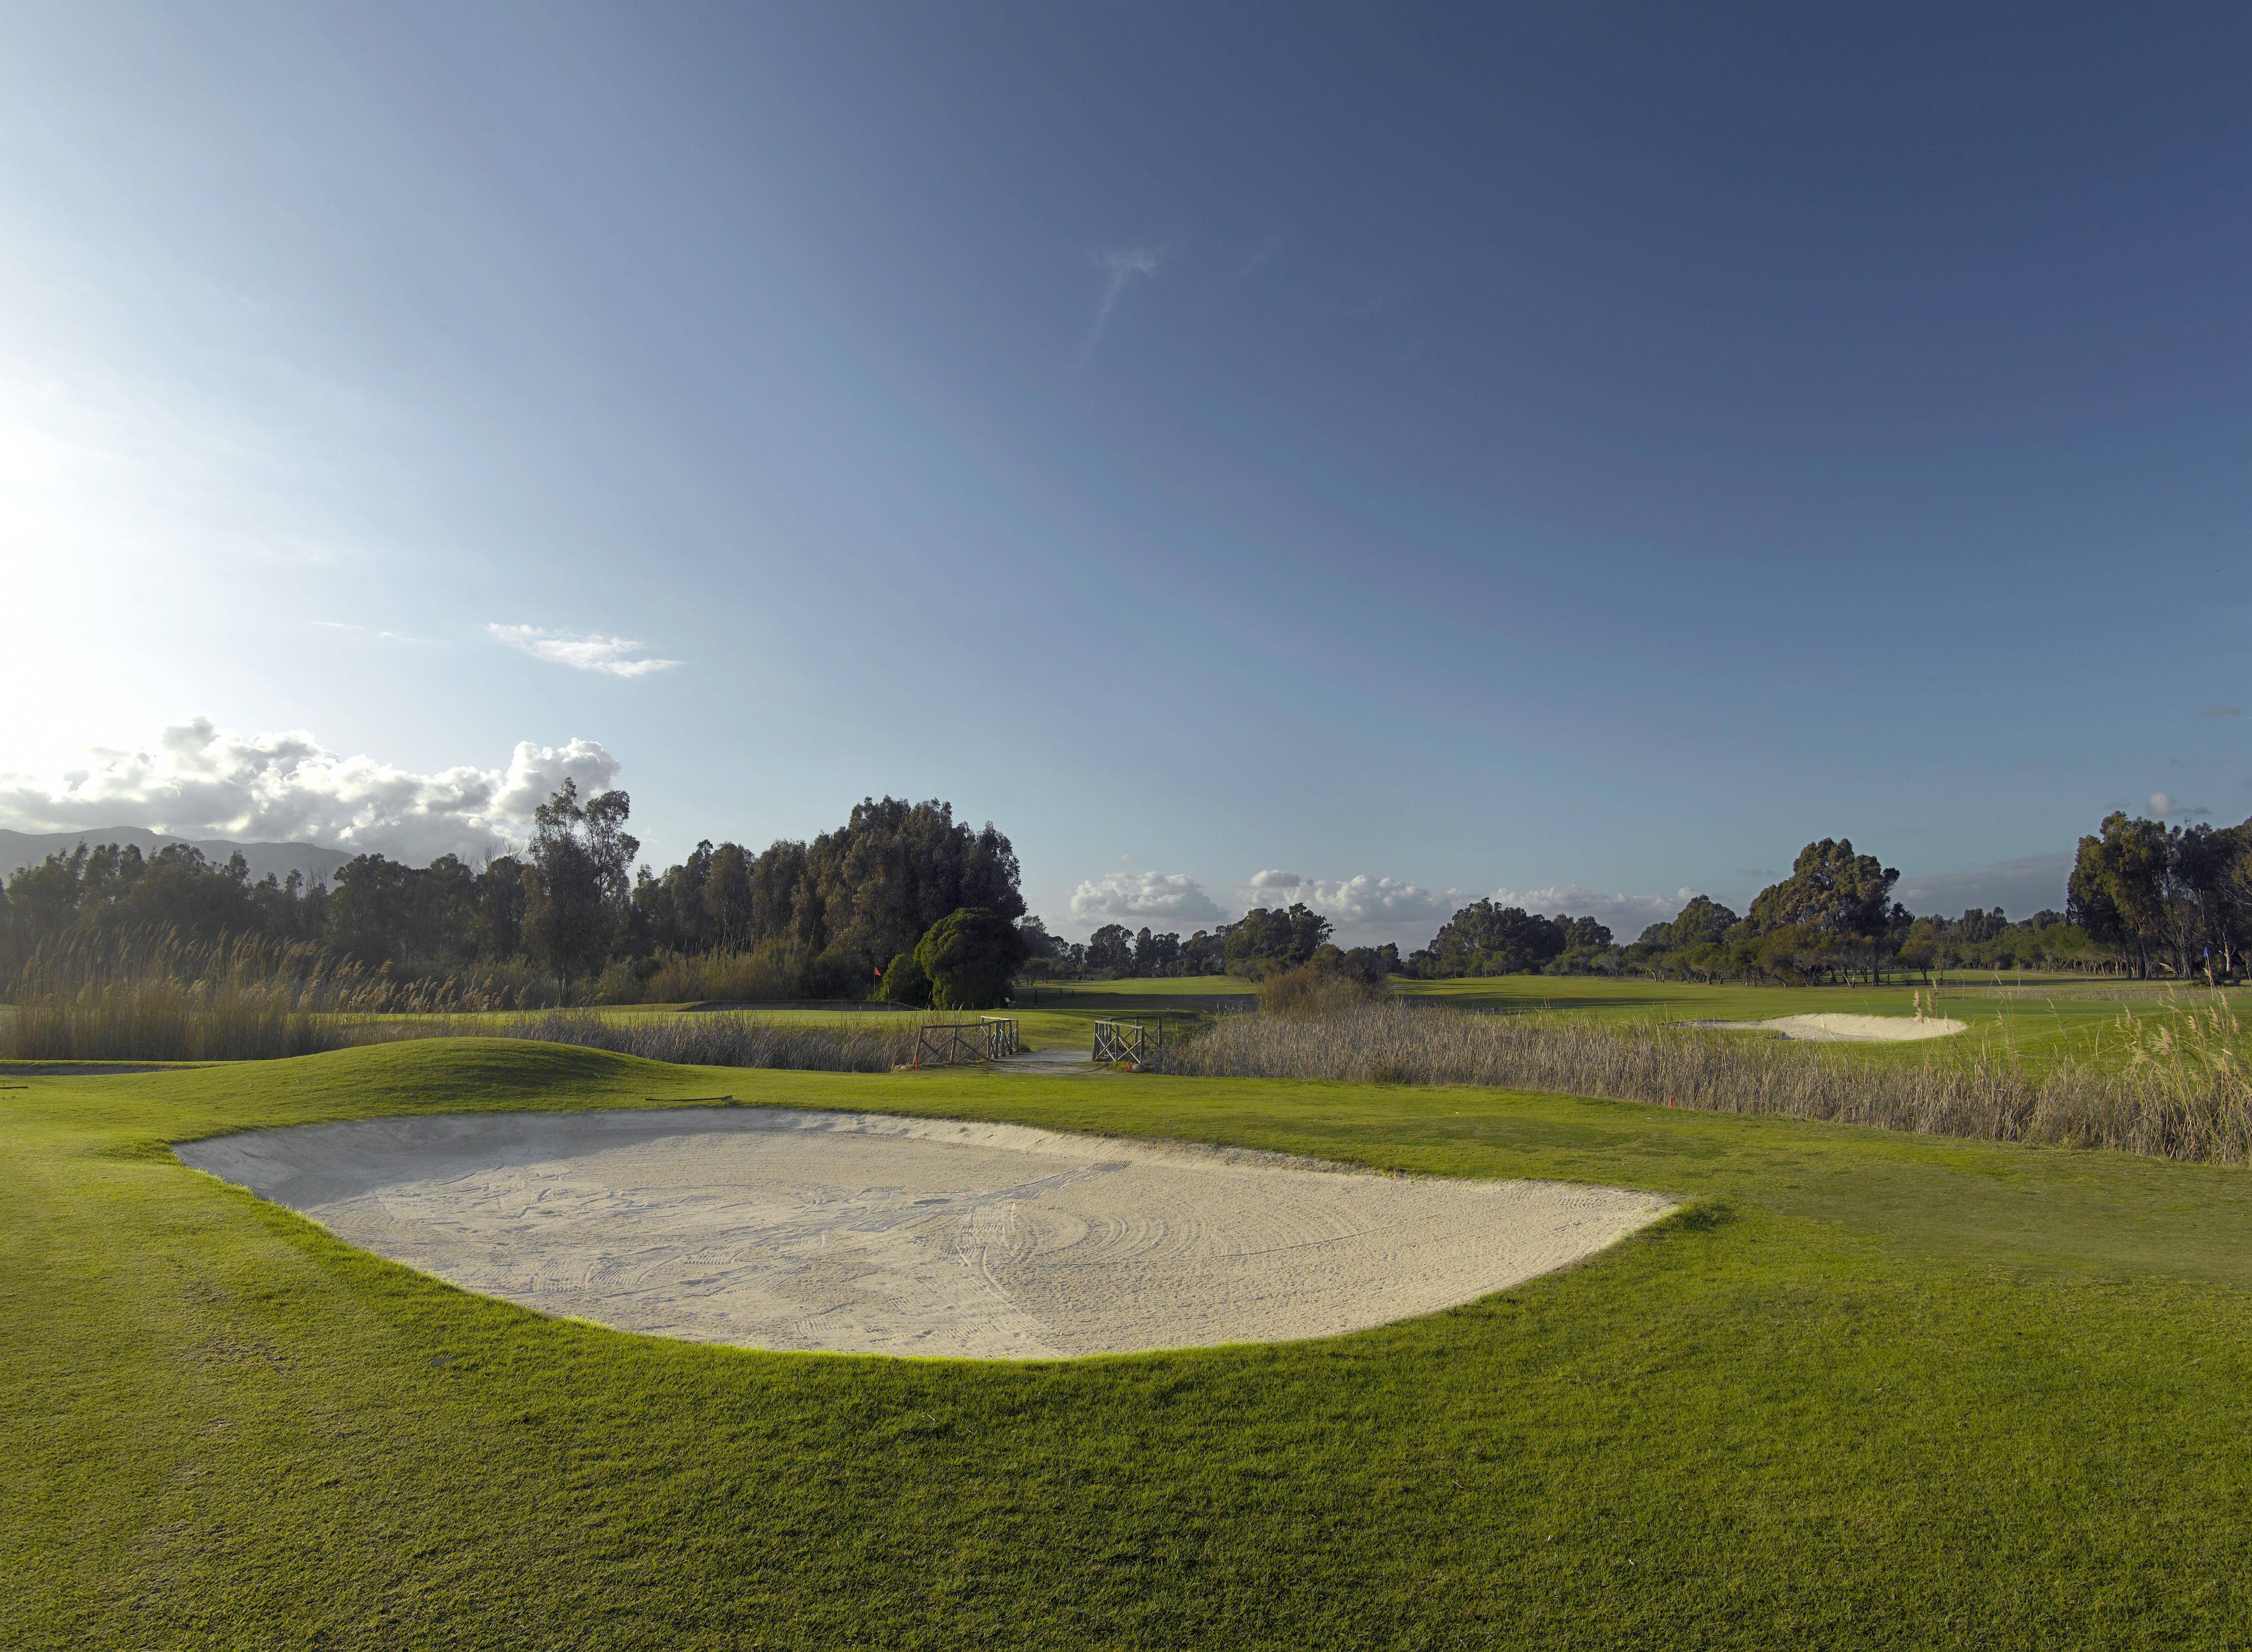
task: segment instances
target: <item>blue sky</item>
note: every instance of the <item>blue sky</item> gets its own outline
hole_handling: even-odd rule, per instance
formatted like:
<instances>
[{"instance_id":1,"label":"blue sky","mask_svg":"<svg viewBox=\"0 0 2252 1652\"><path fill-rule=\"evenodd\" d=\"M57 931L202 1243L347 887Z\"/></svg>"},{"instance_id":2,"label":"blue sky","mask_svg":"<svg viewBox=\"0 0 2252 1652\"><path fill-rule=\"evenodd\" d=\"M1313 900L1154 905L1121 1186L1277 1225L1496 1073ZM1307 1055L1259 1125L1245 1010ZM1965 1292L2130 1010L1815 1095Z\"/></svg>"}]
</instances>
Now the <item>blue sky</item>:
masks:
<instances>
[{"instance_id":1,"label":"blue sky","mask_svg":"<svg viewBox=\"0 0 2252 1652\"><path fill-rule=\"evenodd\" d=\"M1363 8L15 7L0 24L0 535L10 610L0 824L135 824L434 851L484 842L564 772L628 787L649 857L827 829L863 795L941 795L1012 836L1033 907L1072 934L1113 915L1185 929L1297 892L1355 936L1421 941L1456 899L1498 892L1638 927L1696 889L1740 906L1811 837L1844 835L1902 869L1915 905L2061 904L2057 857L2113 807L2234 822L2250 812L2244 557L2252 411L2252 21L2239 9Z\"/></svg>"}]
</instances>

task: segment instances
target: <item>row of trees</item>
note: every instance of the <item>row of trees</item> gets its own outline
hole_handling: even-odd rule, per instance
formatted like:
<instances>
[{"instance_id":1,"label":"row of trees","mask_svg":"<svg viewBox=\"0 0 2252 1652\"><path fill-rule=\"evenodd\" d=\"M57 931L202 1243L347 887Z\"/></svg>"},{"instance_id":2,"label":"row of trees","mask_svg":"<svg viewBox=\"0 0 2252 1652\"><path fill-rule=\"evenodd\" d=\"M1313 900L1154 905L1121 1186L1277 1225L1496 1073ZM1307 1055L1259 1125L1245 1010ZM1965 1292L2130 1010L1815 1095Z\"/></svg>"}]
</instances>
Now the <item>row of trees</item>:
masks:
<instances>
[{"instance_id":1,"label":"row of trees","mask_svg":"<svg viewBox=\"0 0 2252 1652\"><path fill-rule=\"evenodd\" d=\"M2252 821L2222 829L2201 823L2182 828L2116 812L2103 821L2097 833L2081 839L2068 887L2068 916L2094 942L2117 954L2129 972L2140 978L2232 975L2252 943Z\"/></svg>"},{"instance_id":2,"label":"row of trees","mask_svg":"<svg viewBox=\"0 0 2252 1652\"><path fill-rule=\"evenodd\" d=\"M527 851L475 867L448 855L419 869L372 854L351 860L329 886L292 876L252 882L240 855L219 865L183 844L145 857L136 846L84 845L13 873L0 894L0 971L59 941L163 930L197 942L259 934L403 979L529 973L600 997L629 997L675 959L743 958L765 996L859 997L870 992L955 1009L996 1002L1013 975L1163 977L1226 973L1257 978L1309 965L1362 978L1630 972L1705 979L1814 981L1957 968L2108 968L2139 977L2234 975L2252 944L2252 825L2179 827L2115 813L2080 843L2065 907L2014 923L1998 908L1951 919L1912 914L1891 897L1900 873L1841 838L1807 844L1787 878L1761 891L1742 916L1701 895L1623 947L1593 917L1547 916L1484 899L1462 908L1404 961L1395 947L1339 949L1328 919L1298 903L1186 936L1106 924L1083 943L1064 942L1025 913L1014 849L991 824L973 830L942 802L864 801L838 831L753 852L738 844L703 843L678 865L636 872L629 795L616 790L582 799L568 781L537 813Z\"/></svg>"},{"instance_id":3,"label":"row of trees","mask_svg":"<svg viewBox=\"0 0 2252 1652\"><path fill-rule=\"evenodd\" d=\"M832 989L816 996L844 996L864 989L887 960L913 947L939 920L961 908L980 909L1011 925L1025 916L1018 860L1008 839L990 823L977 830L954 818L951 804L937 801L915 803L889 797L857 805L844 827L806 843L783 840L756 854L732 843L702 843L686 860L657 876L644 872L632 891L630 947L636 954L736 953L781 947L803 959L810 984Z\"/></svg>"},{"instance_id":4,"label":"row of trees","mask_svg":"<svg viewBox=\"0 0 2252 1652\"><path fill-rule=\"evenodd\" d=\"M1824 839L1802 850L1789 877L1759 892L1743 917L1705 896L1695 897L1673 920L1649 927L1635 942L1618 950L1610 968L1674 978L1805 982L1863 978L1877 981L1899 971L1929 975L1950 968L2089 968L2099 957L2085 933L2053 910L2013 924L2000 909L1966 912L1960 919L1915 915L1891 897L1899 871L1855 850L1849 839Z\"/></svg>"},{"instance_id":5,"label":"row of trees","mask_svg":"<svg viewBox=\"0 0 2252 1652\"><path fill-rule=\"evenodd\" d=\"M1408 973L1428 978L1496 975L1546 969L1554 973L1583 973L1597 956L1613 947L1612 931L1591 917L1574 918L1561 913L1553 919L1484 899L1456 911L1426 947L1415 950L1408 960Z\"/></svg>"},{"instance_id":6,"label":"row of trees","mask_svg":"<svg viewBox=\"0 0 2252 1652\"><path fill-rule=\"evenodd\" d=\"M1108 924L1081 947L1037 934L1031 950L1032 971L1128 977L1226 972L1258 977L1308 962L1437 979L1538 972L1562 975L1641 973L1679 978L1803 982L1970 968L2112 970L2138 978L2234 975L2252 951L2252 820L2236 827L2175 826L2117 813L2080 843L2063 912L2047 908L2015 922L1999 907L1950 917L1913 914L1892 897L1901 873L1841 837L1806 844L1786 877L1760 892L1742 915L1702 894L1624 946L1593 917L1549 916L1482 899L1456 911L1428 943L1401 961L1396 948L1338 950L1328 921L1303 906L1252 912L1237 922L1183 938Z\"/></svg>"},{"instance_id":7,"label":"row of trees","mask_svg":"<svg viewBox=\"0 0 2252 1652\"><path fill-rule=\"evenodd\" d=\"M341 867L331 886L292 877L252 883L240 855L219 865L184 844L144 857L135 846L83 846L12 874L0 895L0 967L8 975L46 945L159 930L201 942L249 934L316 945L331 957L406 979L539 975L576 996L629 996L671 959L728 955L756 961L751 974L779 996L865 996L888 959L913 948L948 914L971 908L1010 927L1024 914L1018 861L1008 839L990 824L972 829L944 802L864 801L842 828L806 843L782 840L755 854L734 843L701 843L685 862L658 873L634 867L640 844L627 830L632 802L622 790L582 798L571 781L538 809L527 851L474 867L449 855L421 868L368 854Z\"/></svg>"},{"instance_id":8,"label":"row of trees","mask_svg":"<svg viewBox=\"0 0 2252 1652\"><path fill-rule=\"evenodd\" d=\"M2136 978L2214 979L2235 975L2252 949L2252 820L2235 827L2174 826L2118 812L2079 843L2063 912L2047 908L2014 922L1999 907L1953 917L1914 915L1891 897L1900 873L1841 838L1807 844L1787 878L1761 891L1742 916L1700 894L1671 920L1651 926L1623 947L1590 920L1550 919L1483 901L1461 911L1408 961L1412 973L1432 975L1492 975L1536 969L1556 973L1638 972L1688 978L1803 982L1962 968L2035 968L2116 971Z\"/></svg>"},{"instance_id":9,"label":"row of trees","mask_svg":"<svg viewBox=\"0 0 2252 1652\"><path fill-rule=\"evenodd\" d=\"M1260 979L1307 964L1376 982L1403 968L1397 945L1341 949L1332 942L1331 921L1301 903L1279 909L1255 908L1240 920L1182 938L1178 933L1155 934L1146 927L1136 932L1115 923L1098 927L1085 943L1067 942L1049 935L1039 919L1027 920L1022 929L1028 946L1025 973L1032 977L1120 978L1198 976L1224 973Z\"/></svg>"}]
</instances>

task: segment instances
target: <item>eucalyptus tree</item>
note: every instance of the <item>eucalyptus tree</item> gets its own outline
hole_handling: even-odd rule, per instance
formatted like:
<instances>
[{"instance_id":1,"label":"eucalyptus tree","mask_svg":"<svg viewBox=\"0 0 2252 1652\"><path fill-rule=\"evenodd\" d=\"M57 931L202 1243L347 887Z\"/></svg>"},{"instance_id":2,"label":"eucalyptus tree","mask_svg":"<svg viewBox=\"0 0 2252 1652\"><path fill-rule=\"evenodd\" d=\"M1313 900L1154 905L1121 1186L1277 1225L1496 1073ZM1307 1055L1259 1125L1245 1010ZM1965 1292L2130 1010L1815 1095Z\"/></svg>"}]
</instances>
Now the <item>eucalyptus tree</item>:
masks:
<instances>
[{"instance_id":1,"label":"eucalyptus tree","mask_svg":"<svg viewBox=\"0 0 2252 1652\"><path fill-rule=\"evenodd\" d=\"M531 867L525 875L527 901L524 932L533 950L564 984L600 972L622 926L630 896L629 871L640 844L623 830L631 811L629 795L615 789L580 802L574 780L566 777L561 788L535 809Z\"/></svg>"},{"instance_id":2,"label":"eucalyptus tree","mask_svg":"<svg viewBox=\"0 0 2252 1652\"><path fill-rule=\"evenodd\" d=\"M2119 948L2136 978L2149 978L2154 960L2184 933L2187 903L2176 875L2175 857L2179 831L2158 822L2130 816L2119 810L2103 821L2098 834L2082 837L2068 886L2068 915L2096 941Z\"/></svg>"}]
</instances>

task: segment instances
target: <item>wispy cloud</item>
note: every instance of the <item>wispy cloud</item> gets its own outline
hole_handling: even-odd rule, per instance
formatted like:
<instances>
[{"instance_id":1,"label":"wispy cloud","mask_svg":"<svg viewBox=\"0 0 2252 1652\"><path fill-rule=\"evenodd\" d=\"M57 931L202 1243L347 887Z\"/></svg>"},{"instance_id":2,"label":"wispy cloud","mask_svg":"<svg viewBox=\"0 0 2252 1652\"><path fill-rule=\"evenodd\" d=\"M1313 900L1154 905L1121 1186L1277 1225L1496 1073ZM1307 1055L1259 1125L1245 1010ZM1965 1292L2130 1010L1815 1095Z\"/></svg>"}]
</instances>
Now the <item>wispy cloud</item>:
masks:
<instances>
[{"instance_id":1,"label":"wispy cloud","mask_svg":"<svg viewBox=\"0 0 2252 1652\"><path fill-rule=\"evenodd\" d=\"M314 621L316 628L340 631L380 642L386 642L412 646L422 644L426 640L406 634L373 628L364 624L328 621Z\"/></svg>"},{"instance_id":2,"label":"wispy cloud","mask_svg":"<svg viewBox=\"0 0 2252 1652\"><path fill-rule=\"evenodd\" d=\"M1103 284L1091 330L1079 353L1078 364L1083 366L1104 336L1113 313L1129 288L1137 280L1154 280L1166 259L1162 250L1138 246L1126 249L1109 249L1095 255L1092 261L1103 277Z\"/></svg>"},{"instance_id":3,"label":"wispy cloud","mask_svg":"<svg viewBox=\"0 0 2252 1652\"><path fill-rule=\"evenodd\" d=\"M628 678L639 677L683 664L680 660L633 656L645 646L639 641L616 636L547 630L531 626L492 623L487 626L488 633L497 641L552 663Z\"/></svg>"},{"instance_id":4,"label":"wispy cloud","mask_svg":"<svg viewBox=\"0 0 2252 1652\"><path fill-rule=\"evenodd\" d=\"M2203 714L2208 718L2240 718L2243 714L2242 707L2228 705L2217 705L2206 709Z\"/></svg>"}]
</instances>

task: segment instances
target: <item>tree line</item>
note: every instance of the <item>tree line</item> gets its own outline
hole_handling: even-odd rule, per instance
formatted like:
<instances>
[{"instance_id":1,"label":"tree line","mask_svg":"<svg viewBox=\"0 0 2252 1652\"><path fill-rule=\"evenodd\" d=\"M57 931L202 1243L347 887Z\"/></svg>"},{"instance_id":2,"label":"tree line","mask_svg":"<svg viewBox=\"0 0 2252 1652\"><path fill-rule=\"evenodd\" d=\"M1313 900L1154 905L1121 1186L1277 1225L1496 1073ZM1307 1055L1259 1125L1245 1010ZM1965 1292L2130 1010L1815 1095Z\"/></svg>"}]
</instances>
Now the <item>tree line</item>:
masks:
<instances>
[{"instance_id":1,"label":"tree line","mask_svg":"<svg viewBox=\"0 0 2252 1652\"><path fill-rule=\"evenodd\" d=\"M2252 821L2221 829L2201 823L2179 828L2118 812L2105 818L2097 833L2081 838L2068 887L2068 913L2092 941L2118 958L2128 973L2144 979L2163 973L2176 979L2234 975L2252 943Z\"/></svg>"},{"instance_id":2,"label":"tree line","mask_svg":"<svg viewBox=\"0 0 2252 1652\"><path fill-rule=\"evenodd\" d=\"M1030 979L1178 977L1227 974L1258 979L1307 965L1374 982L1401 972L1403 964L1396 944L1341 949L1332 942L1332 923L1300 902L1282 909L1255 908L1238 920L1183 936L1111 923L1097 928L1083 944L1050 936L1039 919L1029 920L1022 928L1028 949L1023 973Z\"/></svg>"},{"instance_id":3,"label":"tree line","mask_svg":"<svg viewBox=\"0 0 2252 1652\"><path fill-rule=\"evenodd\" d=\"M1025 924L1028 976L1109 978L1234 975L1256 979L1303 965L1376 980L1388 975L1434 979L1534 973L1811 983L1966 968L2103 970L2138 977L2233 974L2252 946L2252 821L2236 828L2174 827L2115 814L2081 843L2064 912L2048 908L2013 922L2002 909L1918 917L1891 897L1901 873L1840 837L1806 844L1786 877L1760 891L1742 915L1702 894L1623 945L1594 916L1547 915L1484 899L1456 910L1426 946L1401 957L1396 947L1338 948L1328 920L1303 906L1251 911L1241 920L1184 937L1108 923L1081 944L1050 937L1036 919Z\"/></svg>"},{"instance_id":4,"label":"tree line","mask_svg":"<svg viewBox=\"0 0 2252 1652\"><path fill-rule=\"evenodd\" d=\"M12 873L0 894L0 976L11 978L47 947L159 931L203 943L248 934L317 947L331 959L409 981L463 977L518 989L520 996L633 1001L658 979L754 981L775 997L865 997L877 986L887 961L914 948L942 920L967 908L1011 929L1024 913L1018 862L1008 838L990 823L974 829L942 801L863 800L842 828L807 842L780 840L762 850L708 842L661 874L635 864L640 843L627 831L631 800L622 790L582 798L570 780L537 810L525 851L474 866L450 854L419 868L375 854L355 857L328 884L290 877L252 881L240 854L216 864L189 845L170 845L147 857L135 845L83 845ZM685 968L686 960L736 959L734 971Z\"/></svg>"},{"instance_id":5,"label":"tree line","mask_svg":"<svg viewBox=\"0 0 2252 1652\"><path fill-rule=\"evenodd\" d=\"M1268 975L1304 967L1376 982L1391 975L1439 978L1536 972L1804 982L1977 968L2102 969L2144 979L2234 976L2252 945L2252 825L2181 827L2116 813L2080 842L2064 907L2012 922L2001 910L1918 917L1891 898L1900 874L1842 838L1813 842L1741 915L1701 894L1623 946L1596 920L1477 901L1455 912L1424 948L1338 947L1330 920L1302 904L1263 909L1186 936L1106 924L1082 943L1061 941L1025 914L1015 850L991 823L974 829L942 801L864 800L838 830L761 850L707 842L661 873L639 866L626 792L581 798L568 781L537 813L525 850L476 866L447 855L421 868L366 854L339 869L332 885L292 875L252 881L240 854L216 864L191 846L83 845L12 873L0 894L0 980L58 944L158 931L202 943L248 934L317 948L331 959L407 982L468 978L525 1003L573 998L608 1002L711 997L888 998L952 1009L998 1001L1011 977Z\"/></svg>"},{"instance_id":6,"label":"tree line","mask_svg":"<svg viewBox=\"0 0 2252 1652\"><path fill-rule=\"evenodd\" d=\"M1787 877L1762 890L1743 915L1701 894L1623 947L1594 920L1542 916L1484 900L1456 912L1429 944L1408 955L1405 974L1430 977L1512 974L1645 974L1669 978L1807 983L1967 968L2101 971L2139 979L2215 980L2236 975L2252 945L2252 820L2236 827L2173 826L2120 813L2080 840L2062 912L2047 908L2013 922L2000 907L1949 917L1914 914L1891 896L1901 873L1840 837L1806 844Z\"/></svg>"},{"instance_id":7,"label":"tree line","mask_svg":"<svg viewBox=\"0 0 2252 1652\"><path fill-rule=\"evenodd\" d=\"M1801 850L1788 877L1762 890L1743 915L1701 894L1692 898L1674 918L1648 926L1632 943L1617 944L1609 929L1592 919L1550 918L1483 900L1456 913L1427 947L1409 954L1408 973L1432 979L1531 972L1562 975L1647 975L1662 978L1795 983L1883 977L1889 973L1991 960L2003 935L2049 934L2067 927L2060 914L2046 912L2023 926L2011 925L2001 912L1966 913L1962 920L1916 917L1890 898L1900 871L1856 850L1850 839L1823 839ZM2068 943L2040 951L2037 961L2050 962Z\"/></svg>"}]
</instances>

